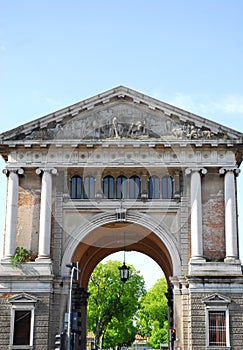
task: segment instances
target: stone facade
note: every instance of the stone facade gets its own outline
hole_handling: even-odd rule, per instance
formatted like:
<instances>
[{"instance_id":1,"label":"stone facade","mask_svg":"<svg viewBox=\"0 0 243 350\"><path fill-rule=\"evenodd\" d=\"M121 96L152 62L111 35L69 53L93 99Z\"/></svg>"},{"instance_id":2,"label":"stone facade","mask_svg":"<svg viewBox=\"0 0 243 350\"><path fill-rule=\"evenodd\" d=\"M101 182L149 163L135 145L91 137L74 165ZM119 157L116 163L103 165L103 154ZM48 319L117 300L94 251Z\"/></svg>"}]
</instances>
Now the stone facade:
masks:
<instances>
[{"instance_id":1,"label":"stone facade","mask_svg":"<svg viewBox=\"0 0 243 350\"><path fill-rule=\"evenodd\" d=\"M4 256L0 265L0 349L54 349L55 335L64 329L64 315L67 311L70 275L66 263L78 260L80 269L78 285L74 285L74 297L73 308L82 313L82 322L76 348L84 350L86 337L87 286L90 275L95 266L106 256L124 248L124 230L126 234L126 249L140 251L150 256L161 266L167 279L173 313L169 320L170 328L177 328L177 339L169 344L171 350L235 349L240 350L243 346L243 280L241 264L239 257L237 215L237 180L243 152L243 135L236 131L121 86L6 132L0 135L0 152L6 163L5 174L8 178L6 225L4 240ZM29 345L18 345L15 320L24 310L29 318L30 336ZM10 260L17 247L23 247L32 251L31 261L13 269ZM219 315L224 318L225 332L215 331L215 345L210 330L210 318ZM222 343L217 339L218 333L223 337Z\"/></svg>"}]
</instances>

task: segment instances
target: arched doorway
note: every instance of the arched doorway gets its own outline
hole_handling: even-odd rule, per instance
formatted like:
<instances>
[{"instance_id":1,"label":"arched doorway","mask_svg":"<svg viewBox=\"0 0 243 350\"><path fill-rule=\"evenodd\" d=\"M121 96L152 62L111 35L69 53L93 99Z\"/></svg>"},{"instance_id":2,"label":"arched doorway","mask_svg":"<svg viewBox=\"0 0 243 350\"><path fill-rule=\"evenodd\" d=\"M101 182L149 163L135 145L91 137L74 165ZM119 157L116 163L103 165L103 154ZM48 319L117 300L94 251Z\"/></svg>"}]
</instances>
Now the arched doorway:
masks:
<instances>
[{"instance_id":1,"label":"arched doorway","mask_svg":"<svg viewBox=\"0 0 243 350\"><path fill-rule=\"evenodd\" d=\"M149 256L158 263L164 272L168 281L169 277L181 275L181 259L176 244L176 239L166 226L163 224L162 220L156 220L147 215L140 212L127 212L126 217L120 220L115 213L109 212L95 215L86 223L75 229L70 236L63 255L61 270L62 276L67 276L69 272L65 265L71 261L78 261L81 268L80 279L80 286L87 289L87 283L90 275L95 266L104 258L111 253L124 249L124 232L126 238L125 245L127 250L135 250Z\"/></svg>"},{"instance_id":2,"label":"arched doorway","mask_svg":"<svg viewBox=\"0 0 243 350\"><path fill-rule=\"evenodd\" d=\"M66 274L66 263L72 261L78 261L80 269L79 280L80 293L82 302L80 306L82 310L81 349L85 350L86 346L86 319L87 315L88 283L90 275L97 264L106 257L112 253L126 249L126 251L135 251L143 253L153 259L162 269L169 285L170 277L179 276L181 269L179 253L176 248L175 239L166 227L160 222L148 218L145 214L128 212L124 217L117 217L117 212L116 215L108 213L95 215L90 222L77 228L70 239L63 256L62 269L63 276Z\"/></svg>"}]
</instances>

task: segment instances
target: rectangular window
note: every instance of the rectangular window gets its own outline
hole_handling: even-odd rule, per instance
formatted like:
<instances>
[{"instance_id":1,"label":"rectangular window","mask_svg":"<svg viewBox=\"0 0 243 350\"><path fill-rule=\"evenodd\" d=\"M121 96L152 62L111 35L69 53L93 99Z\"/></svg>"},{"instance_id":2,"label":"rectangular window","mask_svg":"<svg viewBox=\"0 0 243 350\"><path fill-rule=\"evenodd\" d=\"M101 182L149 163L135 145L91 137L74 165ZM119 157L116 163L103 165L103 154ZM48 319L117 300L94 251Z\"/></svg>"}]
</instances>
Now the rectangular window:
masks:
<instances>
[{"instance_id":1,"label":"rectangular window","mask_svg":"<svg viewBox=\"0 0 243 350\"><path fill-rule=\"evenodd\" d=\"M31 311L27 310L23 311L19 310L15 310L14 321L14 328L13 341L13 345L30 345L30 340L31 320Z\"/></svg>"},{"instance_id":2,"label":"rectangular window","mask_svg":"<svg viewBox=\"0 0 243 350\"><path fill-rule=\"evenodd\" d=\"M209 311L208 315L209 319L209 346L225 347L226 345L226 312L224 311Z\"/></svg>"}]
</instances>

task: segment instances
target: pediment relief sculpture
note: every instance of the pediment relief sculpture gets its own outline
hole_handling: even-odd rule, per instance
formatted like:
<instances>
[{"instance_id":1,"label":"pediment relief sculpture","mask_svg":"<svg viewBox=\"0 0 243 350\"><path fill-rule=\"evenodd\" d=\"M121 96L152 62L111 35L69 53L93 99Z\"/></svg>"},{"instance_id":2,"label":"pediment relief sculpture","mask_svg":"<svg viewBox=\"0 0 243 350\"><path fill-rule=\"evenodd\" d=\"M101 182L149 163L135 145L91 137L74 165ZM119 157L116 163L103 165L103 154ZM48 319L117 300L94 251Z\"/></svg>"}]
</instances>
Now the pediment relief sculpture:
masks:
<instances>
[{"instance_id":1,"label":"pediment relief sculpture","mask_svg":"<svg viewBox=\"0 0 243 350\"><path fill-rule=\"evenodd\" d=\"M181 121L176 118L171 118L164 116L160 116L140 111L134 108L122 108L107 109L91 113L81 117L77 116L64 124L58 123L52 128L46 128L34 130L24 138L29 139L39 139L43 140L54 139L70 139L89 140L131 138L134 139L144 139L151 138L169 140L194 140L220 138L227 138L227 135L220 133L216 134L208 128L202 127L197 127L194 123Z\"/></svg>"}]
</instances>

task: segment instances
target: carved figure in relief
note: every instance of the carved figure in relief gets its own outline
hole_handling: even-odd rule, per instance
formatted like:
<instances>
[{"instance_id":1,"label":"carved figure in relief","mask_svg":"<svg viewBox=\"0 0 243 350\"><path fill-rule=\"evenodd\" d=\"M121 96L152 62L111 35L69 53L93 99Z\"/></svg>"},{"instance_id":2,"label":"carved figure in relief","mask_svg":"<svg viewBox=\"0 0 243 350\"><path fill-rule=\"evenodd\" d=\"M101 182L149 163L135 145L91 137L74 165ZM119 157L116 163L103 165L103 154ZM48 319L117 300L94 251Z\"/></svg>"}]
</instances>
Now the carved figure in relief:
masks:
<instances>
[{"instance_id":1,"label":"carved figure in relief","mask_svg":"<svg viewBox=\"0 0 243 350\"><path fill-rule=\"evenodd\" d=\"M182 128L181 127L177 127L177 128L172 129L172 135L179 139L182 139L184 134L184 132Z\"/></svg>"},{"instance_id":2,"label":"carved figure in relief","mask_svg":"<svg viewBox=\"0 0 243 350\"><path fill-rule=\"evenodd\" d=\"M212 132L209 130L204 130L202 133L205 138L206 139L210 139L212 136Z\"/></svg>"},{"instance_id":3,"label":"carved figure in relief","mask_svg":"<svg viewBox=\"0 0 243 350\"><path fill-rule=\"evenodd\" d=\"M139 136L145 133L145 126L144 128L145 121L143 124L140 120L135 123L133 121L130 126L128 131L128 135L126 136Z\"/></svg>"},{"instance_id":4,"label":"carved figure in relief","mask_svg":"<svg viewBox=\"0 0 243 350\"><path fill-rule=\"evenodd\" d=\"M213 133L209 130L203 130L194 126L195 125L188 124L186 125L180 125L172 129L172 130L171 134L177 138L177 139L181 139L185 138L190 139L203 139L201 138L210 139L213 135Z\"/></svg>"},{"instance_id":5,"label":"carved figure in relief","mask_svg":"<svg viewBox=\"0 0 243 350\"><path fill-rule=\"evenodd\" d=\"M116 138L118 138L117 122L117 118L115 116L112 120L112 129L114 133Z\"/></svg>"},{"instance_id":6,"label":"carved figure in relief","mask_svg":"<svg viewBox=\"0 0 243 350\"><path fill-rule=\"evenodd\" d=\"M187 133L186 137L190 139L198 139L199 137L199 129L197 129L192 125L190 129L189 133Z\"/></svg>"}]
</instances>

